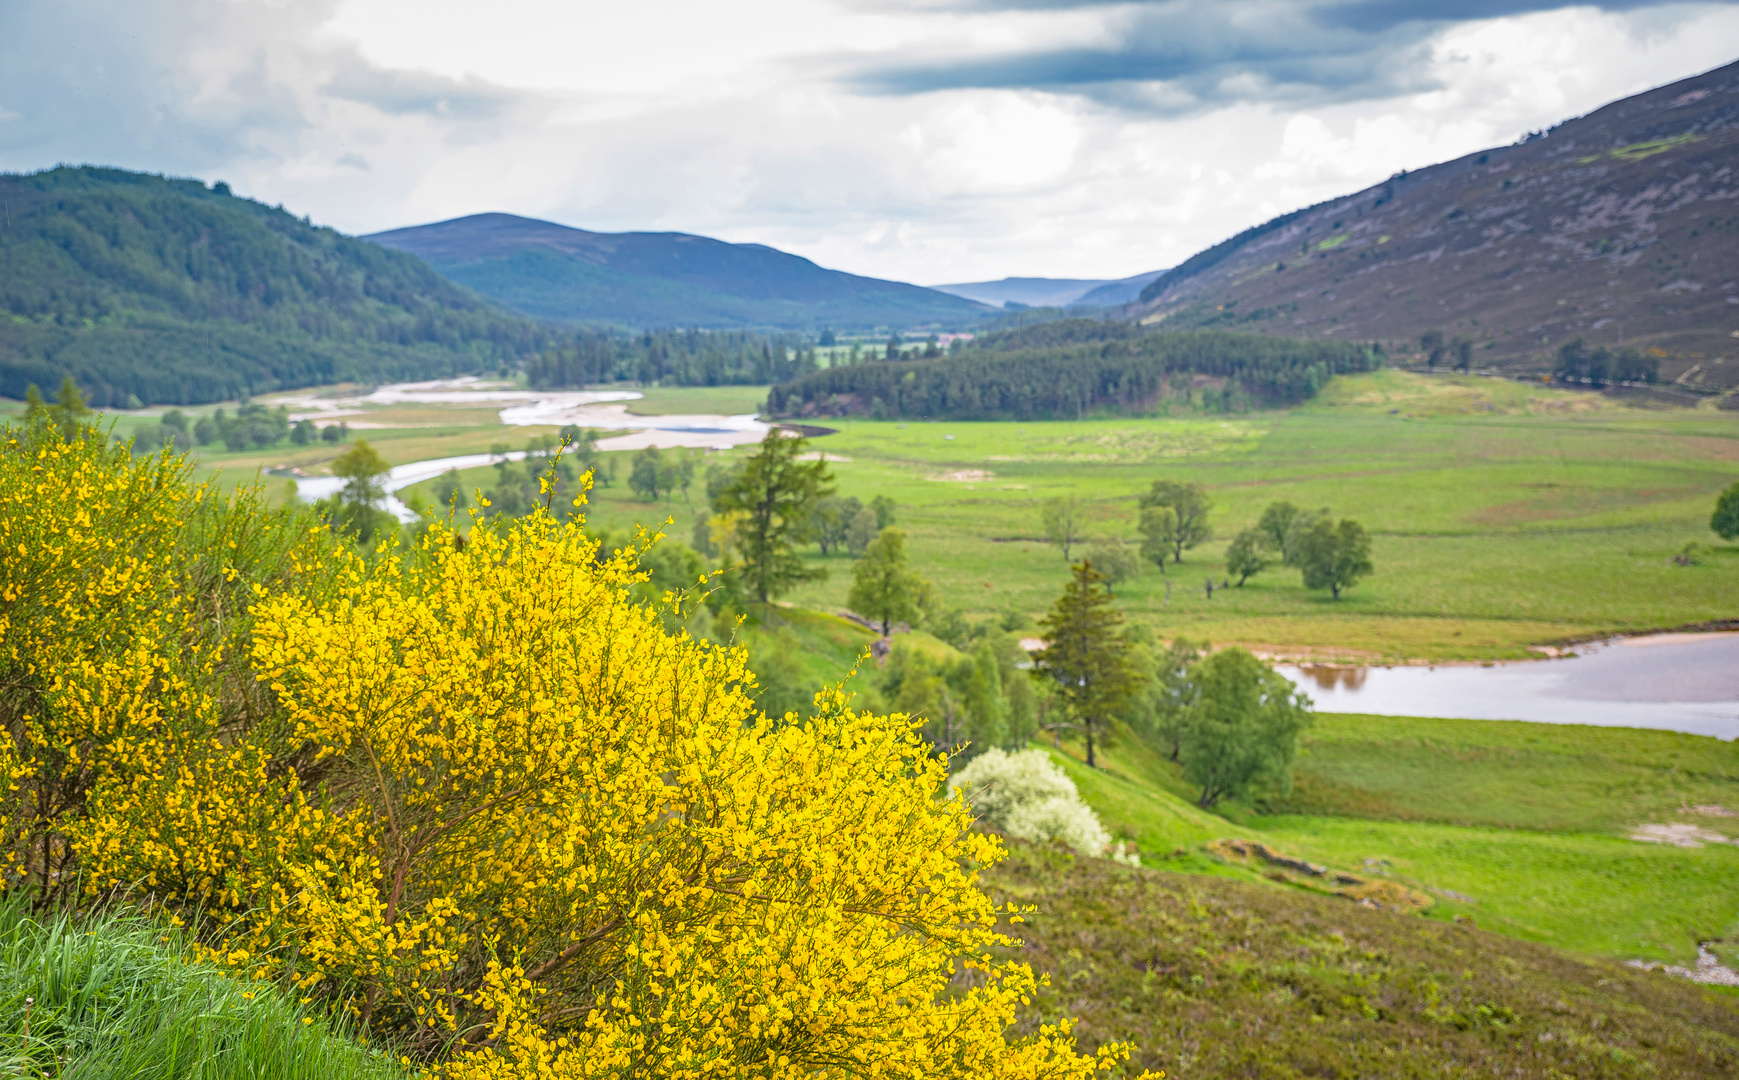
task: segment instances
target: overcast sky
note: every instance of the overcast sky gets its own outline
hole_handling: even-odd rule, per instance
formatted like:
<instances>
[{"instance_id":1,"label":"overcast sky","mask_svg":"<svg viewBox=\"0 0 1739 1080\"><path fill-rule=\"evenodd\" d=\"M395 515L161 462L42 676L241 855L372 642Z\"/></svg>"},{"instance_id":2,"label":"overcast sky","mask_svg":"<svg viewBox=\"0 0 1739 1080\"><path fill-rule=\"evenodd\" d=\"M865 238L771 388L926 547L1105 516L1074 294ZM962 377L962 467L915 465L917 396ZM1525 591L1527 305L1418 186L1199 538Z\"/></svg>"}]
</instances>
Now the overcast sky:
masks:
<instances>
[{"instance_id":1,"label":"overcast sky","mask_svg":"<svg viewBox=\"0 0 1739 1080\"><path fill-rule=\"evenodd\" d=\"M596 230L680 230L779 247L849 271L928 283L1020 276L1120 277L1167 266L1255 222L1409 169L1510 140L1611 100L1739 59L1739 5L1630 2L1572 7L1522 0L1211 0L1104 4L1081 0L296 0L0 0L0 170L28 171L68 161L228 180L235 190L355 234L485 211L506 211Z\"/></svg>"}]
</instances>

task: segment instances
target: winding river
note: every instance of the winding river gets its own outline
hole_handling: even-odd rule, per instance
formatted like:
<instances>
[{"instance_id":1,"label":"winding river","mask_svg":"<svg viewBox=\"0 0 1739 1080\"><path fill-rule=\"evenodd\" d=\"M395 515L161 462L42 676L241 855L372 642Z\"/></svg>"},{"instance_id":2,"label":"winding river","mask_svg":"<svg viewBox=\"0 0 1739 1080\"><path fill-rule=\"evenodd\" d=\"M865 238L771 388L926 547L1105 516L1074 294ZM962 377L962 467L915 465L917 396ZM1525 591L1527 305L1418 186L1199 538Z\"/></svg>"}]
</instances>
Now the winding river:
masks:
<instances>
[{"instance_id":1,"label":"winding river","mask_svg":"<svg viewBox=\"0 0 1739 1080\"><path fill-rule=\"evenodd\" d=\"M634 391L589 391L539 392L492 387L473 377L383 386L364 394L336 397L289 397L281 399L291 410L292 420L329 421L367 415L367 407L411 404L468 406L500 404L499 419L509 426L576 426L624 433L598 439L600 451L637 450L649 447L722 449L760 441L770 427L752 415L682 414L642 416L629 413L624 403L644 396ZM384 484L389 494L384 507L405 522L415 521L417 516L391 493L434 478L450 470L468 470L501 461L500 455L472 454L418 461L392 468ZM297 479L297 494L309 502L336 493L345 482L336 476ZM523 450L504 455L509 460L523 460ZM358 421L352 429L361 430L373 425Z\"/></svg>"}]
</instances>

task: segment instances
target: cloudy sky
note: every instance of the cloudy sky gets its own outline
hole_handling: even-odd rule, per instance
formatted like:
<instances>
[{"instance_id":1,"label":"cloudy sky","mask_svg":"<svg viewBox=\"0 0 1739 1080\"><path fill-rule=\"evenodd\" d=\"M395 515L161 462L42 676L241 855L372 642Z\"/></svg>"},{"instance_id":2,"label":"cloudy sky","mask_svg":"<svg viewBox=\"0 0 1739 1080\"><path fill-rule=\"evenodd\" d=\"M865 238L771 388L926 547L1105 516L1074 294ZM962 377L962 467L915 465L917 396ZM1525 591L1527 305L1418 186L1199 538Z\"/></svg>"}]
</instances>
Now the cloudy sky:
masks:
<instances>
[{"instance_id":1,"label":"cloudy sky","mask_svg":"<svg viewBox=\"0 0 1739 1080\"><path fill-rule=\"evenodd\" d=\"M743 0L0 0L0 171L85 162L229 181L235 190L358 234L495 209L597 230L678 230L774 245L844 270L929 283L1024 276L1118 277L1164 267L1257 221L1416 167L1510 140L1611 100L1739 59L1739 4L1629 1L1578 7L1520 0Z\"/></svg>"}]
</instances>

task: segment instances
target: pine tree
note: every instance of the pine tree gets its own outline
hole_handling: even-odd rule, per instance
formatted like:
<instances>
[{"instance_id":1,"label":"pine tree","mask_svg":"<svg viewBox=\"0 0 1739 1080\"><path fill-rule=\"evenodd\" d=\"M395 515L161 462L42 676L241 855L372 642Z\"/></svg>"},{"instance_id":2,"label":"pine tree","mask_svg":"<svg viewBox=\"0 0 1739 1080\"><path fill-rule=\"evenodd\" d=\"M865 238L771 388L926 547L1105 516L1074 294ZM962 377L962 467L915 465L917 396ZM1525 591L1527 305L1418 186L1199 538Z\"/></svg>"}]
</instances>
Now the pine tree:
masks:
<instances>
[{"instance_id":1,"label":"pine tree","mask_svg":"<svg viewBox=\"0 0 1739 1080\"><path fill-rule=\"evenodd\" d=\"M1120 631L1124 619L1103 584L1105 577L1086 559L1073 566L1073 577L1051 611L1040 624L1048 644L1034 656L1033 678L1052 680L1084 736L1087 766L1096 767L1096 740L1102 744L1104 727L1136 689L1136 673L1130 658L1130 643Z\"/></svg>"},{"instance_id":2,"label":"pine tree","mask_svg":"<svg viewBox=\"0 0 1739 1080\"><path fill-rule=\"evenodd\" d=\"M719 491L712 508L719 514L736 512L742 515L736 530L736 544L744 559L744 574L754 596L763 604L800 583L825 577L825 570L809 568L792 548L813 538L815 503L833 493L832 476L825 461L801 462L808 440L790 437L774 427L729 484Z\"/></svg>"}]
</instances>

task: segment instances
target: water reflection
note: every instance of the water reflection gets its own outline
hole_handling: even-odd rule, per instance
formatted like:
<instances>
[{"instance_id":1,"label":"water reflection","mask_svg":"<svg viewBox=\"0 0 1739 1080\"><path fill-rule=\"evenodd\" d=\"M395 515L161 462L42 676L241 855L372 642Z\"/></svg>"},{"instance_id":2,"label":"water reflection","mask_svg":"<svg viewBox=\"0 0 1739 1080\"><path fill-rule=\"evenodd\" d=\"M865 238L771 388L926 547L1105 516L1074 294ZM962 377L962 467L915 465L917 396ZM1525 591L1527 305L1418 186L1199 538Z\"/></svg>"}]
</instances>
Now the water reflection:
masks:
<instances>
[{"instance_id":1,"label":"water reflection","mask_svg":"<svg viewBox=\"0 0 1739 1080\"><path fill-rule=\"evenodd\" d=\"M1739 737L1739 633L1661 634L1585 646L1576 657L1485 666L1390 667L1281 666L1279 670L1310 695L1320 711L1387 715L1499 719L1653 728L1730 738Z\"/></svg>"},{"instance_id":2,"label":"water reflection","mask_svg":"<svg viewBox=\"0 0 1739 1080\"><path fill-rule=\"evenodd\" d=\"M1341 688L1352 691L1362 688L1367 678L1369 669L1365 667L1342 667L1311 665L1298 667L1297 672L1313 681L1318 688L1331 691Z\"/></svg>"}]
</instances>

